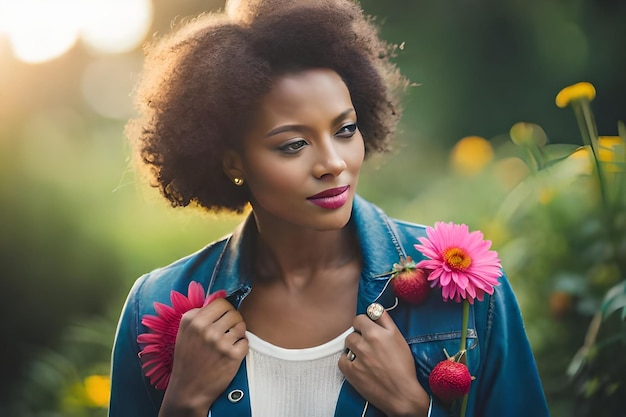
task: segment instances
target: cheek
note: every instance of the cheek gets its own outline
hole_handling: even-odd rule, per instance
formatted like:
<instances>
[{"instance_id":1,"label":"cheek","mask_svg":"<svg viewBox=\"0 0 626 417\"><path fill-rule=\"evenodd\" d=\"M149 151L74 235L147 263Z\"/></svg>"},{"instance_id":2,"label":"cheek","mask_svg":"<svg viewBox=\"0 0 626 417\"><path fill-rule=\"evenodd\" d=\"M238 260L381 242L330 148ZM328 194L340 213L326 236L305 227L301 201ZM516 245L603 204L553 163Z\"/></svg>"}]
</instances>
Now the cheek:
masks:
<instances>
[{"instance_id":1,"label":"cheek","mask_svg":"<svg viewBox=\"0 0 626 417\"><path fill-rule=\"evenodd\" d=\"M250 164L247 174L249 177L248 184L252 192L261 191L264 193L278 192L282 190L291 190L299 186L303 183L303 164L293 163L297 161L288 162L284 160L272 158L267 159Z\"/></svg>"},{"instance_id":2,"label":"cheek","mask_svg":"<svg viewBox=\"0 0 626 417\"><path fill-rule=\"evenodd\" d=\"M363 164L365 156L365 148L363 140L361 136L358 141L354 141L354 144L350 148L344 158L349 168L353 172L358 172Z\"/></svg>"}]
</instances>

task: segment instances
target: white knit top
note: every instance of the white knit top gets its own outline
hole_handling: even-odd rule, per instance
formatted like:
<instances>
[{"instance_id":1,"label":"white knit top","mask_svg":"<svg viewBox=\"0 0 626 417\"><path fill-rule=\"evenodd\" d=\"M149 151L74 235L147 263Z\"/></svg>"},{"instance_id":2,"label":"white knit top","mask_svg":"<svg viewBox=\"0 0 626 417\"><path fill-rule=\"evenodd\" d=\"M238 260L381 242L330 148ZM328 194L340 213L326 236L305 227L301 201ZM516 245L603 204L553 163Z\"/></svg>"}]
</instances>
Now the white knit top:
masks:
<instances>
[{"instance_id":1,"label":"white knit top","mask_svg":"<svg viewBox=\"0 0 626 417\"><path fill-rule=\"evenodd\" d=\"M270 344L251 333L245 332L249 342L249 350L246 361L252 417L258 417L333 417L339 393L344 378L337 365L339 358L343 354L345 338L354 330L350 328L333 340L318 346L302 349L286 349Z\"/></svg>"}]
</instances>

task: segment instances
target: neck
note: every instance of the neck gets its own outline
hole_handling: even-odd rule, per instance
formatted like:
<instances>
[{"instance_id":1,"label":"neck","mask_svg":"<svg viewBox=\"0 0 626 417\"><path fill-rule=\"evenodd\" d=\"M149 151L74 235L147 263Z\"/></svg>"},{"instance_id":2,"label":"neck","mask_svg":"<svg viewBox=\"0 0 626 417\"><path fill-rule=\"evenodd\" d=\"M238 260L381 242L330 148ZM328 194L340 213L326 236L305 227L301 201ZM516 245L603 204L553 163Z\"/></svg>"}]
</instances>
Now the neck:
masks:
<instances>
[{"instance_id":1,"label":"neck","mask_svg":"<svg viewBox=\"0 0 626 417\"><path fill-rule=\"evenodd\" d=\"M301 286L307 284L322 272L341 267L355 260L359 255L358 241L354 232L349 225L337 230L325 231L264 227L257 224L258 237L255 243L255 271L258 278L267 283L274 283L278 280L289 286Z\"/></svg>"}]
</instances>

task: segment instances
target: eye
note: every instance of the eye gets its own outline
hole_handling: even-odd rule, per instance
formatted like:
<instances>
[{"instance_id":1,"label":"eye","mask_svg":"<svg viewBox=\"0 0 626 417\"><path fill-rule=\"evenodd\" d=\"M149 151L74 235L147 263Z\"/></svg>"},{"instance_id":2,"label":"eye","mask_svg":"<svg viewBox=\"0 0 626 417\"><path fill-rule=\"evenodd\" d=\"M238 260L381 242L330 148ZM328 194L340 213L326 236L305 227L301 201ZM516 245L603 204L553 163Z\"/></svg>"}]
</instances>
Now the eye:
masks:
<instances>
[{"instance_id":1,"label":"eye","mask_svg":"<svg viewBox=\"0 0 626 417\"><path fill-rule=\"evenodd\" d=\"M299 152L302 148L308 145L306 141L302 139L298 139L287 143L278 147L278 150L286 154L295 154Z\"/></svg>"},{"instance_id":2,"label":"eye","mask_svg":"<svg viewBox=\"0 0 626 417\"><path fill-rule=\"evenodd\" d=\"M354 123L350 123L341 127L335 134L335 136L337 136L345 138L349 138L353 136L356 132L358 126Z\"/></svg>"}]
</instances>

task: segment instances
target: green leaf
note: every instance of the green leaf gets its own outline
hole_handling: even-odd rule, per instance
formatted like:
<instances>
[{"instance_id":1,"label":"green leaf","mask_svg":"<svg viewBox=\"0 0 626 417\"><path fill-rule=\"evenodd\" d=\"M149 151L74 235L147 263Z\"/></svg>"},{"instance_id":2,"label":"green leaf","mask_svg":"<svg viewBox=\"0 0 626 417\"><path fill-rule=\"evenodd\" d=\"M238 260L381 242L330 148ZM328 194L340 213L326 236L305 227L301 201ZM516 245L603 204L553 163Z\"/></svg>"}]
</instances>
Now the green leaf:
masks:
<instances>
[{"instance_id":1,"label":"green leaf","mask_svg":"<svg viewBox=\"0 0 626 417\"><path fill-rule=\"evenodd\" d=\"M611 288L607 292L602 303L601 308L603 319L605 319L617 310L622 309L621 317L623 321L626 317L626 281L622 281Z\"/></svg>"},{"instance_id":2,"label":"green leaf","mask_svg":"<svg viewBox=\"0 0 626 417\"><path fill-rule=\"evenodd\" d=\"M572 144L551 144L542 148L541 150L545 158L548 162L550 164L557 162L569 156L573 153L580 148L580 145Z\"/></svg>"},{"instance_id":3,"label":"green leaf","mask_svg":"<svg viewBox=\"0 0 626 417\"><path fill-rule=\"evenodd\" d=\"M586 362L587 358L586 350L583 349L579 350L572 359L570 363L567 368L566 373L570 378L574 378L579 372L583 366Z\"/></svg>"}]
</instances>

